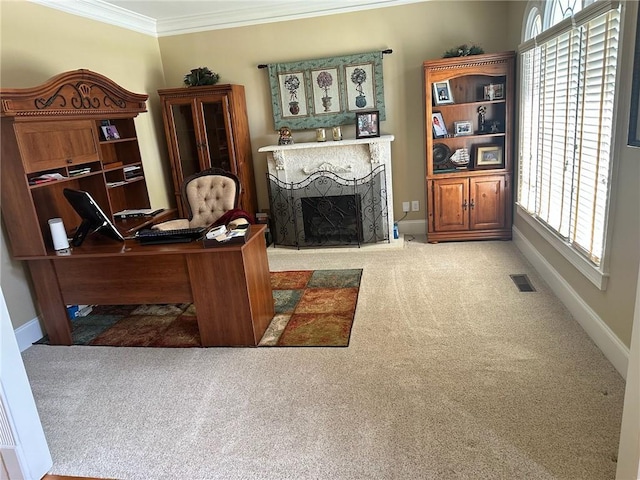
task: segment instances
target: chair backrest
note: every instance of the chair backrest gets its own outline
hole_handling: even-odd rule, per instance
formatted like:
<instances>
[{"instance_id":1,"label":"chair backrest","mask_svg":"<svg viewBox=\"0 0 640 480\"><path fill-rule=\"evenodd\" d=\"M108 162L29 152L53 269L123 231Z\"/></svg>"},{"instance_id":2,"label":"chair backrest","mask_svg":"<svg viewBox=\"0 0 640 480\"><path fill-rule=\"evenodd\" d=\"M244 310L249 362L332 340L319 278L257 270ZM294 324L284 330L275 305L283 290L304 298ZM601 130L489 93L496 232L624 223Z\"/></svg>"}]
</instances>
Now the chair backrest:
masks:
<instances>
[{"instance_id":1,"label":"chair backrest","mask_svg":"<svg viewBox=\"0 0 640 480\"><path fill-rule=\"evenodd\" d=\"M241 187L238 177L232 173L218 168L211 168L190 176L184 180L182 188L182 197L189 210L189 227L192 228L209 226L227 212L237 207L241 191Z\"/></svg>"}]
</instances>

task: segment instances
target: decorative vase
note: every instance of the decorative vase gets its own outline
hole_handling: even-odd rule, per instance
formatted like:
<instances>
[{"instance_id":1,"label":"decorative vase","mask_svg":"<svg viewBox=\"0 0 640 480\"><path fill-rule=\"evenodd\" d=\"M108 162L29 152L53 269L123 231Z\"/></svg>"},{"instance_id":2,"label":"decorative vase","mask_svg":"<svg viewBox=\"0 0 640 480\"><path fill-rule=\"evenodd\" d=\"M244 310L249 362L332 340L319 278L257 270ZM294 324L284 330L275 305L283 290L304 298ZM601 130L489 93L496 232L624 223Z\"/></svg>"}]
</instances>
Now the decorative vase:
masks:
<instances>
[{"instance_id":1,"label":"decorative vase","mask_svg":"<svg viewBox=\"0 0 640 480\"><path fill-rule=\"evenodd\" d=\"M367 102L366 101L366 97L363 95L358 95L355 100L356 105L358 108L362 108L366 106Z\"/></svg>"},{"instance_id":2,"label":"decorative vase","mask_svg":"<svg viewBox=\"0 0 640 480\"><path fill-rule=\"evenodd\" d=\"M289 105L289 110L291 114L297 115L298 114L300 110L299 106L299 102L290 102Z\"/></svg>"},{"instance_id":3,"label":"decorative vase","mask_svg":"<svg viewBox=\"0 0 640 480\"><path fill-rule=\"evenodd\" d=\"M325 113L326 112L330 111L332 97L326 96L324 97L322 97L322 104L324 108Z\"/></svg>"}]
</instances>

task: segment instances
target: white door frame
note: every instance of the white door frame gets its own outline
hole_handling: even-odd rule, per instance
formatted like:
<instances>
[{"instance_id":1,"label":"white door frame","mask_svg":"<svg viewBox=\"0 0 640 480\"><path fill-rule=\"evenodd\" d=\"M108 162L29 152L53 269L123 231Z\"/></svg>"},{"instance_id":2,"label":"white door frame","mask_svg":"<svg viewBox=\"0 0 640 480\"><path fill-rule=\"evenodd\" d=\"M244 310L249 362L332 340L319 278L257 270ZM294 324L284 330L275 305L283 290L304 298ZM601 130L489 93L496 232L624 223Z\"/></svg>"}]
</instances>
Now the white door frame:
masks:
<instances>
[{"instance_id":1,"label":"white door frame","mask_svg":"<svg viewBox=\"0 0 640 480\"><path fill-rule=\"evenodd\" d=\"M2 461L0 467L0 478L12 480L25 479L41 479L49 470L53 463L18 346L3 294L0 290L0 422L0 455Z\"/></svg>"}]
</instances>

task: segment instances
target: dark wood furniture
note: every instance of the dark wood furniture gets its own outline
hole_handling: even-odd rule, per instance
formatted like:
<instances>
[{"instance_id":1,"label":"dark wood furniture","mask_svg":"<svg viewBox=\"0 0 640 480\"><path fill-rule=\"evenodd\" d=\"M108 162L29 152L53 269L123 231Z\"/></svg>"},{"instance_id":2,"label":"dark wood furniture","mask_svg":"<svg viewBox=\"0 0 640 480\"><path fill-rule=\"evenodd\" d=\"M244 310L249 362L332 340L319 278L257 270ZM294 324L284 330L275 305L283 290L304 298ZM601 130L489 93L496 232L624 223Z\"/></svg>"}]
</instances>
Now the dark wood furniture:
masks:
<instances>
[{"instance_id":1,"label":"dark wood furniture","mask_svg":"<svg viewBox=\"0 0 640 480\"><path fill-rule=\"evenodd\" d=\"M244 88L243 85L222 85L187 87L158 90L162 105L165 131L171 164L175 197L179 216L186 219L188 212L187 207L183 202L181 191L184 179L197 172L213 167L224 169L237 175L242 186L242 190L239 207L253 215L257 212L257 200Z\"/></svg>"},{"instance_id":2,"label":"dark wood furniture","mask_svg":"<svg viewBox=\"0 0 640 480\"><path fill-rule=\"evenodd\" d=\"M505 52L426 61L423 65L424 78L427 205L427 241L432 242L451 240L494 239L511 239L512 205L513 136L515 85L515 52ZM435 113L440 113L449 135L435 138L433 117ZM469 164L465 166L453 162L448 156L464 148L469 156ZM448 90L442 99L438 98L443 90ZM490 84L494 94L489 95Z\"/></svg>"},{"instance_id":3,"label":"dark wood furniture","mask_svg":"<svg viewBox=\"0 0 640 480\"><path fill-rule=\"evenodd\" d=\"M65 306L72 304L120 304L193 302L196 306L203 345L245 346L256 345L274 315L263 226L253 226L247 244L207 249L200 243L142 246L131 239L123 243L97 235L89 236L81 246L72 248L68 255L59 255L53 250L48 218L61 217L69 233L82 221L62 194L64 188L88 191L104 212L114 220L113 214L121 210L150 208L133 117L146 110L146 96L129 92L102 75L86 70L77 70L58 75L39 87L24 89L4 89L0 91L2 120L1 205L3 219L14 258L27 261L45 330L52 344L71 345L71 326ZM152 222L170 218L175 212L168 211L153 219L130 219L113 222L125 236ZM117 128L118 138L107 139L102 128L106 123ZM44 174L57 174L60 179L44 183L34 182ZM132 167L137 174L132 178L127 174Z\"/></svg>"},{"instance_id":4,"label":"dark wood furniture","mask_svg":"<svg viewBox=\"0 0 640 480\"><path fill-rule=\"evenodd\" d=\"M70 255L59 256L50 250L46 256L22 257L29 262L47 333L53 345L70 345L72 341L70 321L67 316L66 304L104 304L195 303L202 346L257 346L274 315L274 309L264 231L265 225L251 225L246 243L205 249L202 242L152 245L141 245L132 239L123 243L97 236L88 237L81 247L74 247Z\"/></svg>"},{"instance_id":5,"label":"dark wood furniture","mask_svg":"<svg viewBox=\"0 0 640 480\"><path fill-rule=\"evenodd\" d=\"M147 95L131 93L100 74L83 69L60 74L38 87L22 89L0 89L1 107L2 162L1 167L1 208L13 255L17 257L45 255L52 241L47 219L61 217L68 232L82 221L63 196L63 188L88 191L105 213L113 218L113 214L124 209L150 208L150 204L134 122L135 117L146 110ZM102 127L108 125L116 128L119 139L106 139ZM60 175L60 180L38 183L43 175Z\"/></svg>"}]
</instances>

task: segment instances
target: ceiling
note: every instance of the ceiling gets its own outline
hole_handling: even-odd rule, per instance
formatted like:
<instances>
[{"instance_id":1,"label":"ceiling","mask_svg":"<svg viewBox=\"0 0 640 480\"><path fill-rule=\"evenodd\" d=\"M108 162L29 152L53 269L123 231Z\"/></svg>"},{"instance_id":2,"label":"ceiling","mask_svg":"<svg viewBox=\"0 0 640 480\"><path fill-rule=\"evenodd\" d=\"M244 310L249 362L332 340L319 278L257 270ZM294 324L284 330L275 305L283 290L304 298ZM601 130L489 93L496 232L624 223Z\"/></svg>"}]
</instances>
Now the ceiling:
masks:
<instances>
[{"instance_id":1,"label":"ceiling","mask_svg":"<svg viewBox=\"0 0 640 480\"><path fill-rule=\"evenodd\" d=\"M49 0L30 0L36 3L67 12L154 36L166 36L210 30L305 18L420 2L429 0L189 0L75 0L71 1Z\"/></svg>"}]
</instances>

